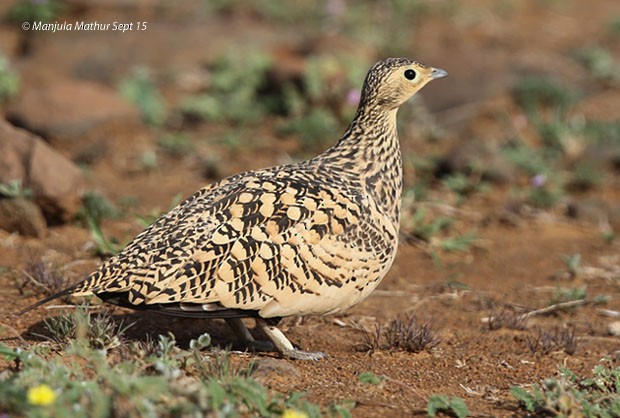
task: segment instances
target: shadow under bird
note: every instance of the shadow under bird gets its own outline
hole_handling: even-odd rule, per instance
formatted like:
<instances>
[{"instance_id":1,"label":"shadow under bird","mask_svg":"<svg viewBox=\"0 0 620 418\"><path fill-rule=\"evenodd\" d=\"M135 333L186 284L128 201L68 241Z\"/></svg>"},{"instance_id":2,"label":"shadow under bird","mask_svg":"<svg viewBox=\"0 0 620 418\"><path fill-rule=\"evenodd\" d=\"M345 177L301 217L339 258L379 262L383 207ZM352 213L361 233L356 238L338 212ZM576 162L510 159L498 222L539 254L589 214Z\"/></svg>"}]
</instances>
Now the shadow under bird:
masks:
<instances>
[{"instance_id":1,"label":"shadow under bird","mask_svg":"<svg viewBox=\"0 0 620 418\"><path fill-rule=\"evenodd\" d=\"M396 118L399 107L430 81L447 75L446 71L405 58L388 58L375 64L367 74L355 118L337 143L316 157L307 161L237 174L205 187L162 216L130 242L123 251L107 260L84 280L27 308L23 313L60 296L71 295L79 296L94 295L109 303L140 310L150 310L169 315L198 318L224 318L240 340L257 349L276 350L285 358L316 360L325 357L324 353L303 351L294 347L277 326L280 318L299 315L325 315L340 312L364 300L377 286L391 267L397 251L402 187L402 165ZM242 321L243 317L252 317L271 342L255 341Z\"/></svg>"}]
</instances>

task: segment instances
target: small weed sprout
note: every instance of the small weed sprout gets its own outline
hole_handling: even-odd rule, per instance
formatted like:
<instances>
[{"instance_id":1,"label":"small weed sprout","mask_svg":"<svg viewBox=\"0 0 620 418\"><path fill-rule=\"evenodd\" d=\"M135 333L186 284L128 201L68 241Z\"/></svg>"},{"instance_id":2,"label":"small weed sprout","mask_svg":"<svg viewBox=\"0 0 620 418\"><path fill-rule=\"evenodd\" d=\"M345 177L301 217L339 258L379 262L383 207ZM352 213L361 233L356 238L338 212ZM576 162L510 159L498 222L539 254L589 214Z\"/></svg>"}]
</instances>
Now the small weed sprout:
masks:
<instances>
[{"instance_id":1,"label":"small weed sprout","mask_svg":"<svg viewBox=\"0 0 620 418\"><path fill-rule=\"evenodd\" d=\"M581 255L578 253L574 254L568 255L561 255L562 260L566 266L571 278L575 278L578 274L581 262ZM585 298L586 294L586 290L584 287L583 290L583 297L569 300L573 300ZM582 292L581 290L580 290L576 296L579 296Z\"/></svg>"},{"instance_id":2,"label":"small weed sprout","mask_svg":"<svg viewBox=\"0 0 620 418\"><path fill-rule=\"evenodd\" d=\"M150 125L161 125L165 121L166 115L166 108L164 100L154 83L151 75L148 69L143 67L133 69L132 74L122 80L119 87L121 95L137 106L140 111L143 121Z\"/></svg>"},{"instance_id":3,"label":"small weed sprout","mask_svg":"<svg viewBox=\"0 0 620 418\"><path fill-rule=\"evenodd\" d=\"M19 90L20 84L20 80L18 76L10 67L9 62L7 58L0 54L0 103L4 101L17 94Z\"/></svg>"},{"instance_id":4,"label":"small weed sprout","mask_svg":"<svg viewBox=\"0 0 620 418\"><path fill-rule=\"evenodd\" d=\"M582 65L588 70L594 79L602 83L615 83L620 81L620 71L618 68L618 63L615 59L613 53L602 47L596 46L581 49L577 54L577 58Z\"/></svg>"},{"instance_id":5,"label":"small weed sprout","mask_svg":"<svg viewBox=\"0 0 620 418\"><path fill-rule=\"evenodd\" d=\"M358 377L359 382L364 384L368 384L375 385L375 386L380 385L384 378L375 374L371 372L362 372Z\"/></svg>"},{"instance_id":6,"label":"small weed sprout","mask_svg":"<svg viewBox=\"0 0 620 418\"><path fill-rule=\"evenodd\" d=\"M583 287L568 288L560 287L556 288L554 292L549 301L548 305L553 305L568 302L581 300L585 300L587 297L587 286L581 286ZM572 260L572 263L576 265L577 261ZM575 309L573 308L568 308L566 309Z\"/></svg>"},{"instance_id":7,"label":"small weed sprout","mask_svg":"<svg viewBox=\"0 0 620 418\"><path fill-rule=\"evenodd\" d=\"M32 190L28 188L24 188L21 179L17 179L6 183L0 183L0 197L13 198L31 198L35 195Z\"/></svg>"},{"instance_id":8,"label":"small weed sprout","mask_svg":"<svg viewBox=\"0 0 620 418\"><path fill-rule=\"evenodd\" d=\"M85 222L95 242L95 253L100 256L109 256L115 254L121 250L122 246L114 239L108 239L102 231L100 223L101 219L106 218L115 218L120 216L121 211L106 198L98 193L93 191L89 191L83 194L82 201L83 205L79 213L79 217Z\"/></svg>"}]
</instances>

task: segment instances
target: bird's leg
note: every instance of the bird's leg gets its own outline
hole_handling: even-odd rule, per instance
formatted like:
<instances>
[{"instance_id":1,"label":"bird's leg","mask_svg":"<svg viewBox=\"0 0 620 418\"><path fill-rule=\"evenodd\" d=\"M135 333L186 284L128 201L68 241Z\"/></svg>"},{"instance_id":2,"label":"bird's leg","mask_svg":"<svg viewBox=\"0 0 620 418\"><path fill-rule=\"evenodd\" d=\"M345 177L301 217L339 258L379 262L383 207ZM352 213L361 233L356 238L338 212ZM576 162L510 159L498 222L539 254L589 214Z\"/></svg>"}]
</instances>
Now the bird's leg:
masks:
<instances>
[{"instance_id":1,"label":"bird's leg","mask_svg":"<svg viewBox=\"0 0 620 418\"><path fill-rule=\"evenodd\" d=\"M326 354L319 352L308 352L300 350L294 348L292 344L278 328L267 320L263 319L257 319L257 323L263 332L268 336L282 356L292 359L303 360L318 360L326 357Z\"/></svg>"},{"instance_id":2,"label":"bird's leg","mask_svg":"<svg viewBox=\"0 0 620 418\"><path fill-rule=\"evenodd\" d=\"M233 332L238 340L243 344L253 350L258 351L274 351L274 344L268 341L256 341L240 318L225 318L226 322Z\"/></svg>"}]
</instances>

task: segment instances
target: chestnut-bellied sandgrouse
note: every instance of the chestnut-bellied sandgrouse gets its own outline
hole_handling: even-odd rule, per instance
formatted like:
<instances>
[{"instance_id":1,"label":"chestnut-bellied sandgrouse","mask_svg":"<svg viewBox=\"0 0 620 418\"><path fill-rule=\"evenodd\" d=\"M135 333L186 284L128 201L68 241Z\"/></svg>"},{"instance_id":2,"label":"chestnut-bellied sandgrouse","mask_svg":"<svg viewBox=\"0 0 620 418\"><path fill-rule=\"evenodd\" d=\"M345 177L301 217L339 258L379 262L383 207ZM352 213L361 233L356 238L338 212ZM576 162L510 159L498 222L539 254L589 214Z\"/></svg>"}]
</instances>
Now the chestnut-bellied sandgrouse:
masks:
<instances>
[{"instance_id":1,"label":"chestnut-bellied sandgrouse","mask_svg":"<svg viewBox=\"0 0 620 418\"><path fill-rule=\"evenodd\" d=\"M355 118L337 143L312 160L237 174L205 187L162 216L130 242L123 251L107 260L83 281L36 304L32 308L62 295L95 295L107 302L136 309L148 309L171 315L200 318L225 318L239 338L259 348L240 318L252 316L273 344L262 343L278 350L285 357L297 359L321 359L324 353L297 350L276 326L280 318L297 315L324 315L340 312L364 300L377 286L390 268L397 252L402 182L401 153L397 133L397 109L429 81L448 75L445 71L405 58L389 58L375 64L367 74Z\"/></svg>"}]
</instances>

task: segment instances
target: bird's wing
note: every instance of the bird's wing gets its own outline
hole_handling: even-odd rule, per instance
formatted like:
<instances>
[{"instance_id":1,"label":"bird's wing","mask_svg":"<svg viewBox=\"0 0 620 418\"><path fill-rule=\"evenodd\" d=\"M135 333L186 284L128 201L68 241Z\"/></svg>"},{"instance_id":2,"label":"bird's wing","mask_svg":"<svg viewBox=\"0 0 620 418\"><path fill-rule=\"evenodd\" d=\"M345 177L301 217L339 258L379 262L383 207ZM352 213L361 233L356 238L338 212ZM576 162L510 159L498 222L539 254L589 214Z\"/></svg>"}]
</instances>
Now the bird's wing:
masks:
<instances>
[{"instance_id":1,"label":"bird's wing","mask_svg":"<svg viewBox=\"0 0 620 418\"><path fill-rule=\"evenodd\" d=\"M200 191L163 216L131 242L122 252L105 263L75 290L74 294L94 293L99 294L125 293L128 302L134 305L153 304L202 304L203 308L259 310L283 292L291 296L320 291L321 286L341 287L345 273L336 274L337 266L329 265L331 261L352 244L341 239L357 227L361 196L331 187L322 187L299 171L265 170L236 176L214 186Z\"/></svg>"}]
</instances>

